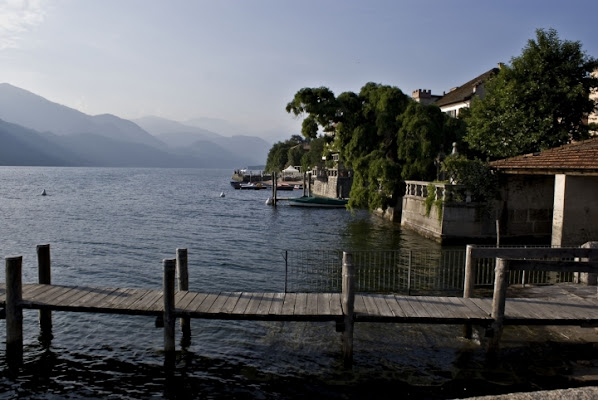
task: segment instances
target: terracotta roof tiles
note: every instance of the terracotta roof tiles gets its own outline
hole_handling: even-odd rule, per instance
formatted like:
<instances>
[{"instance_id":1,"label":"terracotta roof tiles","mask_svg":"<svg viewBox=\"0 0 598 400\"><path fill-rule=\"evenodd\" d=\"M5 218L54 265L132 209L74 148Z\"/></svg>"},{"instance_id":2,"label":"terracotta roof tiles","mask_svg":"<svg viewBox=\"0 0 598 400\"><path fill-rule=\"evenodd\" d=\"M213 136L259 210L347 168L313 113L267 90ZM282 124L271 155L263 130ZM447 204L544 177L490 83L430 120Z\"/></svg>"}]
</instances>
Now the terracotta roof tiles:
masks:
<instances>
[{"instance_id":1,"label":"terracotta roof tiles","mask_svg":"<svg viewBox=\"0 0 598 400\"><path fill-rule=\"evenodd\" d=\"M550 175L555 174L598 175L598 136L587 140L576 142L540 152L523 155L490 162L490 166L499 171L513 174L517 173L524 174L541 174Z\"/></svg>"}]
</instances>

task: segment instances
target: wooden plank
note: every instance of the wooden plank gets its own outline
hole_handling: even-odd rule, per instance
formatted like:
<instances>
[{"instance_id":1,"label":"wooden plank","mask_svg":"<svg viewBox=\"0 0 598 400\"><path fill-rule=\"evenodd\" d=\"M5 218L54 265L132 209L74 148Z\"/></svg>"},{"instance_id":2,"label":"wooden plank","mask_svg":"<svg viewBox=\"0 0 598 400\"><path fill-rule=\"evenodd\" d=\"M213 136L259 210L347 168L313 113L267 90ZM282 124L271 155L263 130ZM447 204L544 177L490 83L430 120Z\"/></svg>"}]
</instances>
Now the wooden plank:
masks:
<instances>
[{"instance_id":1,"label":"wooden plank","mask_svg":"<svg viewBox=\"0 0 598 400\"><path fill-rule=\"evenodd\" d=\"M241 296L242 292L231 292L228 299L222 308L222 313L228 314L232 314L238 301Z\"/></svg>"},{"instance_id":2,"label":"wooden plank","mask_svg":"<svg viewBox=\"0 0 598 400\"><path fill-rule=\"evenodd\" d=\"M222 308L228 299L230 294L230 292L221 292L217 297L207 312L207 313L214 314L222 313Z\"/></svg>"},{"instance_id":3,"label":"wooden plank","mask_svg":"<svg viewBox=\"0 0 598 400\"><path fill-rule=\"evenodd\" d=\"M434 318L442 318L442 314L435 305L437 301L435 297L431 297L415 296L417 300L423 308L428 313L429 317Z\"/></svg>"},{"instance_id":4,"label":"wooden plank","mask_svg":"<svg viewBox=\"0 0 598 400\"><path fill-rule=\"evenodd\" d=\"M251 298L247 307L245 311L245 315L256 315L260 303L263 296L263 293L254 293Z\"/></svg>"},{"instance_id":5,"label":"wooden plank","mask_svg":"<svg viewBox=\"0 0 598 400\"><path fill-rule=\"evenodd\" d=\"M423 318L430 318L430 313L428 309L417 299L417 295L405 300L413 307L413 308L418 317Z\"/></svg>"},{"instance_id":6,"label":"wooden plank","mask_svg":"<svg viewBox=\"0 0 598 400\"><path fill-rule=\"evenodd\" d=\"M598 268L598 262L555 261L541 260L521 260L516 259L512 260L508 260L508 266L509 270L543 271L582 272L597 272Z\"/></svg>"},{"instance_id":7,"label":"wooden plank","mask_svg":"<svg viewBox=\"0 0 598 400\"><path fill-rule=\"evenodd\" d=\"M341 301L341 294L339 293L333 293L331 294L330 303L330 313L333 315L343 316Z\"/></svg>"},{"instance_id":8,"label":"wooden plank","mask_svg":"<svg viewBox=\"0 0 598 400\"><path fill-rule=\"evenodd\" d=\"M163 301L163 292L160 290L152 290L136 302L131 306L141 311L163 311L164 302ZM154 305L157 303L157 306Z\"/></svg>"},{"instance_id":9,"label":"wooden plank","mask_svg":"<svg viewBox=\"0 0 598 400\"><path fill-rule=\"evenodd\" d=\"M84 296L78 300L71 303L71 307L74 307L87 309L94 308L98 304L99 304L107 298L116 291L116 288L98 288L96 289L88 288L89 294Z\"/></svg>"},{"instance_id":10,"label":"wooden plank","mask_svg":"<svg viewBox=\"0 0 598 400\"><path fill-rule=\"evenodd\" d=\"M270 308L269 314L272 315L280 315L282 310L285 294L283 293L275 293L273 298L272 301L272 305Z\"/></svg>"},{"instance_id":11,"label":"wooden plank","mask_svg":"<svg viewBox=\"0 0 598 400\"><path fill-rule=\"evenodd\" d=\"M57 286L51 285L44 285L41 291L37 292L37 294L29 301L40 303L48 303L57 295L63 293L64 287L56 285Z\"/></svg>"},{"instance_id":12,"label":"wooden plank","mask_svg":"<svg viewBox=\"0 0 598 400\"><path fill-rule=\"evenodd\" d=\"M472 246L472 257L477 258L507 258L511 259L522 258L574 258L578 257L582 258L586 258L598 255L597 249L583 248L578 247L564 248L504 248L478 247Z\"/></svg>"},{"instance_id":13,"label":"wooden plank","mask_svg":"<svg viewBox=\"0 0 598 400\"><path fill-rule=\"evenodd\" d=\"M386 298L390 297L379 294L376 294L374 295L370 295L375 303L378 310L381 316L386 317L392 317L395 315L386 301Z\"/></svg>"},{"instance_id":14,"label":"wooden plank","mask_svg":"<svg viewBox=\"0 0 598 400\"><path fill-rule=\"evenodd\" d=\"M453 315L457 317L468 319L476 318L481 313L480 309L478 314L472 313L470 309L461 301L462 298L453 297L449 297L446 299L450 302Z\"/></svg>"},{"instance_id":15,"label":"wooden plank","mask_svg":"<svg viewBox=\"0 0 598 400\"><path fill-rule=\"evenodd\" d=\"M401 308L405 313L407 317L411 318L419 316L416 311L413 307L409 300L409 296L401 296L395 295L395 300L396 298L397 302Z\"/></svg>"},{"instance_id":16,"label":"wooden plank","mask_svg":"<svg viewBox=\"0 0 598 400\"><path fill-rule=\"evenodd\" d=\"M384 299L394 316L398 318L402 318L407 317L407 314L403 309L398 301L396 297L391 295L392 296L384 296Z\"/></svg>"},{"instance_id":17,"label":"wooden plank","mask_svg":"<svg viewBox=\"0 0 598 400\"><path fill-rule=\"evenodd\" d=\"M272 300L274 297L274 293L264 293L264 294L256 311L257 316L258 315L265 315L269 314L269 311L272 304Z\"/></svg>"},{"instance_id":18,"label":"wooden plank","mask_svg":"<svg viewBox=\"0 0 598 400\"><path fill-rule=\"evenodd\" d=\"M367 314L367 315L372 316L379 316L380 314L376 305L373 299L370 295L363 295L362 297L364 302Z\"/></svg>"},{"instance_id":19,"label":"wooden plank","mask_svg":"<svg viewBox=\"0 0 598 400\"><path fill-rule=\"evenodd\" d=\"M448 319L453 319L462 318L458 311L460 311L454 305L451 301L449 297L445 296L441 296L436 298L435 306L441 314L443 318Z\"/></svg>"},{"instance_id":20,"label":"wooden plank","mask_svg":"<svg viewBox=\"0 0 598 400\"><path fill-rule=\"evenodd\" d=\"M307 311L307 293L296 293L297 297L295 306L294 315L296 315L305 316Z\"/></svg>"},{"instance_id":21,"label":"wooden plank","mask_svg":"<svg viewBox=\"0 0 598 400\"><path fill-rule=\"evenodd\" d=\"M197 293L196 292L184 291L180 291L177 293L182 293L182 296L178 296L178 302L175 295L175 309L182 311L186 311L186 310L188 306L193 300L197 295ZM152 294L156 292L152 291Z\"/></svg>"},{"instance_id":22,"label":"wooden plank","mask_svg":"<svg viewBox=\"0 0 598 400\"><path fill-rule=\"evenodd\" d=\"M363 297L364 296L360 294L356 294L355 296L354 307L354 311L357 315L359 313L363 314L367 314L367 310Z\"/></svg>"},{"instance_id":23,"label":"wooden plank","mask_svg":"<svg viewBox=\"0 0 598 400\"><path fill-rule=\"evenodd\" d=\"M65 293L61 296L58 297L54 300L56 304L60 304L63 307L69 307L75 302L89 293L86 288L74 288L73 290Z\"/></svg>"},{"instance_id":24,"label":"wooden plank","mask_svg":"<svg viewBox=\"0 0 598 400\"><path fill-rule=\"evenodd\" d=\"M474 305L478 307L478 308L482 310L482 312L488 316L492 316L492 299L490 298L469 298L468 302L470 305Z\"/></svg>"},{"instance_id":25,"label":"wooden plank","mask_svg":"<svg viewBox=\"0 0 598 400\"><path fill-rule=\"evenodd\" d=\"M306 310L306 314L309 315L319 315L318 312L318 294L312 293L307 294Z\"/></svg>"},{"instance_id":26,"label":"wooden plank","mask_svg":"<svg viewBox=\"0 0 598 400\"><path fill-rule=\"evenodd\" d=\"M331 315L331 308L330 301L331 303L332 294L330 293L320 293L318 294L317 305L317 314L320 315Z\"/></svg>"},{"instance_id":27,"label":"wooden plank","mask_svg":"<svg viewBox=\"0 0 598 400\"><path fill-rule=\"evenodd\" d=\"M200 313L208 313L211 307L215 301L218 297L219 293L208 293L201 303L202 304L199 304L195 311L195 312Z\"/></svg>"},{"instance_id":28,"label":"wooden plank","mask_svg":"<svg viewBox=\"0 0 598 400\"><path fill-rule=\"evenodd\" d=\"M192 313L197 312L197 311L202 304L207 299L209 294L207 293L198 293L196 297L190 302L187 308L188 312ZM211 302L208 307L211 306Z\"/></svg>"},{"instance_id":29,"label":"wooden plank","mask_svg":"<svg viewBox=\"0 0 598 400\"><path fill-rule=\"evenodd\" d=\"M232 311L233 314L244 314L247 307L253 294L252 293L242 292L233 310Z\"/></svg>"},{"instance_id":30,"label":"wooden plank","mask_svg":"<svg viewBox=\"0 0 598 400\"><path fill-rule=\"evenodd\" d=\"M282 309L282 313L283 315L287 315L289 316L294 314L296 299L297 298L296 293L286 293L285 296Z\"/></svg>"}]
</instances>

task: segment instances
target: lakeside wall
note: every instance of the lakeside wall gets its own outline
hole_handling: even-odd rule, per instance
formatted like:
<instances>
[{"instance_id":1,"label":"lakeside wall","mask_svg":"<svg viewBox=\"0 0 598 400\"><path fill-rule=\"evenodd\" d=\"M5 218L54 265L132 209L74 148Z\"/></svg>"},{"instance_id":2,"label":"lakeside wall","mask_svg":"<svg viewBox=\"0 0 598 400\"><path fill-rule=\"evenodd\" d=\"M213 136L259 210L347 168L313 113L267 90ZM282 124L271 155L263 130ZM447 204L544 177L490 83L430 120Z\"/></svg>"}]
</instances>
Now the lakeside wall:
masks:
<instances>
[{"instance_id":1,"label":"lakeside wall","mask_svg":"<svg viewBox=\"0 0 598 400\"><path fill-rule=\"evenodd\" d=\"M496 224L494 216L491 211L472 201L466 192L464 186L441 183L433 183L434 189L433 198L426 203L428 196L428 187L431 183L423 181L406 181L406 191L402 201L401 225L417 232L423 236L444 243L459 243L473 240L480 241L490 241L496 239Z\"/></svg>"}]
</instances>

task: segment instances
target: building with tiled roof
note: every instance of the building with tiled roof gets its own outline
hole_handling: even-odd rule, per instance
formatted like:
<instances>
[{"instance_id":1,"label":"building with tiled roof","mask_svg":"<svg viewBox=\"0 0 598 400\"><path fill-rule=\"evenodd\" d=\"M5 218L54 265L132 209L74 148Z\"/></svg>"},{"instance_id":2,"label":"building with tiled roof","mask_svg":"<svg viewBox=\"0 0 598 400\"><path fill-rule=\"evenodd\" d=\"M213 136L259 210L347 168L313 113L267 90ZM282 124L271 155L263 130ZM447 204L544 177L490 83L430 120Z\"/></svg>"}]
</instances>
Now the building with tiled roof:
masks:
<instances>
[{"instance_id":1,"label":"building with tiled roof","mask_svg":"<svg viewBox=\"0 0 598 400\"><path fill-rule=\"evenodd\" d=\"M577 246L590 241L598 241L598 137L535 153L518 156L491 162L490 166L499 173L501 190L500 209L501 230L508 236L548 237L553 246Z\"/></svg>"},{"instance_id":2,"label":"building with tiled roof","mask_svg":"<svg viewBox=\"0 0 598 400\"><path fill-rule=\"evenodd\" d=\"M462 85L453 89L434 102L442 111L454 117L458 117L460 109L470 106L472 99L476 96L483 97L485 94L485 83L499 73L499 68L494 68L476 77L463 85Z\"/></svg>"},{"instance_id":3,"label":"building with tiled roof","mask_svg":"<svg viewBox=\"0 0 598 400\"><path fill-rule=\"evenodd\" d=\"M598 137L573 143L536 153L532 153L491 162L490 165L498 171L513 174L531 174L554 175L560 174L575 175L591 175L598 176Z\"/></svg>"}]
</instances>

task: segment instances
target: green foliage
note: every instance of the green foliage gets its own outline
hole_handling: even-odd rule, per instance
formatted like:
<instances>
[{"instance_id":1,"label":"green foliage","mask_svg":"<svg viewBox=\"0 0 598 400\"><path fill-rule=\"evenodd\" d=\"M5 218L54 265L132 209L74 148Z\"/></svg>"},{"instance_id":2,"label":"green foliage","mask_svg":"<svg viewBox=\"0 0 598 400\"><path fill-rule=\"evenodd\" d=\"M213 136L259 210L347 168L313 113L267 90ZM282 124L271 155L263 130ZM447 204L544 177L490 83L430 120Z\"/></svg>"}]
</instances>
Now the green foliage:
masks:
<instances>
[{"instance_id":1,"label":"green foliage","mask_svg":"<svg viewBox=\"0 0 598 400\"><path fill-rule=\"evenodd\" d=\"M444 161L442 168L447 174L452 182L463 185L471 195L473 201L487 203L495 198L498 194L498 186L497 177L490 168L488 164L478 159L469 160L463 155L448 156Z\"/></svg>"},{"instance_id":2,"label":"green foliage","mask_svg":"<svg viewBox=\"0 0 598 400\"><path fill-rule=\"evenodd\" d=\"M588 56L583 52L580 43L560 40L556 31L552 29L546 31L541 29L536 31L536 40L529 40L521 55L510 60L512 65L502 67L497 76L485 84L486 93L483 99L476 98L472 101L470 113L466 120L469 129L465 138L471 148L484 157L494 159L534 152L568 143L572 140L587 138L589 133L588 126L583 123L584 117L594 109L595 105L589 98L590 89L598 87L598 79L590 75L598 65L598 60Z\"/></svg>"},{"instance_id":3,"label":"green foliage","mask_svg":"<svg viewBox=\"0 0 598 400\"><path fill-rule=\"evenodd\" d=\"M447 117L435 106L421 106L395 87L370 82L363 86L358 94L346 91L335 98L332 92L326 88L305 88L298 91L293 100L285 107L288 113L305 116L302 132L305 137L315 138L320 128L331 135L328 149L336 150L344 164L354 172L349 204L350 208L386 208L395 204L400 194L403 179L432 179L435 175L434 160L440 150L450 150L450 145L461 133L463 123L453 121Z\"/></svg>"}]
</instances>

